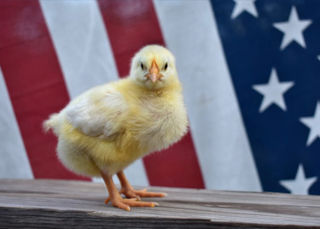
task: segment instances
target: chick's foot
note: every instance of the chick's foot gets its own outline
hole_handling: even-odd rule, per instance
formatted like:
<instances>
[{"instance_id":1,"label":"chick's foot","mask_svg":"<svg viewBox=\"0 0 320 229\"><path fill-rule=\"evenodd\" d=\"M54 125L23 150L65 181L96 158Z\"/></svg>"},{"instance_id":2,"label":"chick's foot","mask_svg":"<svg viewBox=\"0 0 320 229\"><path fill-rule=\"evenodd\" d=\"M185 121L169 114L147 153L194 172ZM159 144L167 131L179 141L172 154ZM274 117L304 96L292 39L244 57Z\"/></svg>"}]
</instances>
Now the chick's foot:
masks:
<instances>
[{"instance_id":1,"label":"chick's foot","mask_svg":"<svg viewBox=\"0 0 320 229\"><path fill-rule=\"evenodd\" d=\"M159 205L158 203L154 202L146 202L140 201L135 198L132 198L128 199L122 198L120 195L111 199L110 197L105 201L106 205L110 200L112 204L112 205L121 209L128 211L130 211L130 207L154 207Z\"/></svg>"},{"instance_id":2,"label":"chick's foot","mask_svg":"<svg viewBox=\"0 0 320 229\"><path fill-rule=\"evenodd\" d=\"M120 193L125 195L128 198L135 198L140 199L140 197L164 197L168 195L166 193L154 192L147 192L147 189L137 190L136 190L131 187L129 188L122 188L120 192Z\"/></svg>"},{"instance_id":3,"label":"chick's foot","mask_svg":"<svg viewBox=\"0 0 320 229\"><path fill-rule=\"evenodd\" d=\"M125 195L128 198L135 198L140 199L140 197L163 197L168 195L166 193L152 192L147 192L147 190L145 189L140 190L136 190L131 186L126 177L123 171L119 171L117 174L118 177L122 187L120 193Z\"/></svg>"}]
</instances>

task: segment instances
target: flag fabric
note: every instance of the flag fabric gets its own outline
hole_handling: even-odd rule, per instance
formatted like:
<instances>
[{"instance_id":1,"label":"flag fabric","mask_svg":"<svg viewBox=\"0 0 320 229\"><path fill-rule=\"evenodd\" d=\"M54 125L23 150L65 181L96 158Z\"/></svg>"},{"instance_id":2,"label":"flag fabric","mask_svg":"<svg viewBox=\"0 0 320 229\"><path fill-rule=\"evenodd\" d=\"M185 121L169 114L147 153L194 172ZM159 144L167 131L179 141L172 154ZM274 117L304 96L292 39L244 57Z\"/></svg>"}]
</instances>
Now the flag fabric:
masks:
<instances>
[{"instance_id":1,"label":"flag fabric","mask_svg":"<svg viewBox=\"0 0 320 229\"><path fill-rule=\"evenodd\" d=\"M284 192L298 194L320 194L320 153L320 34L320 2L315 0L288 0L284 1L270 0L153 0L122 1L110 0L55 1L45 0L34 1L12 0L1 0L0 5L0 169L0 178L42 178L92 180L75 174L63 167L57 158L55 150L57 139L53 134L45 134L42 130L42 123L49 115L62 109L70 100L91 87L116 80L128 75L130 60L134 53L146 44L160 44L170 49L176 57L178 71L184 90L184 96L191 128L185 137L169 149L152 154L135 162L124 171L133 185L148 185L233 190Z\"/></svg>"}]
</instances>

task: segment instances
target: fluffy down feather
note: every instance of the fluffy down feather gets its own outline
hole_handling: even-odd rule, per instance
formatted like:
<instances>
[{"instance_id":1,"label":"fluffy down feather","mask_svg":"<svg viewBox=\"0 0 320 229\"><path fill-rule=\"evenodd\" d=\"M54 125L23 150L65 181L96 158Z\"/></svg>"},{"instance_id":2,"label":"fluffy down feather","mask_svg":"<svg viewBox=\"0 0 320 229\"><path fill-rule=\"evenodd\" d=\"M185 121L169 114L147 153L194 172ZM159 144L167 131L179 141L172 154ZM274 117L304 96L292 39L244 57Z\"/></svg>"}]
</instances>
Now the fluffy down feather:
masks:
<instances>
[{"instance_id":1,"label":"fluffy down feather","mask_svg":"<svg viewBox=\"0 0 320 229\"><path fill-rule=\"evenodd\" d=\"M52 128L58 137L58 143L57 150L59 158L66 167L75 172L87 176L100 176L100 170L112 175L123 169L134 161L148 153L166 148L180 139L187 132L187 117L179 82L174 64L174 58L169 51L159 46L147 46L134 57L131 70L130 77L91 89L73 100L59 114L53 114L44 124L46 129ZM149 69L152 61L156 61L162 74L158 84L149 81L141 76L143 69L141 65L142 61ZM168 69L164 69L165 64L169 65Z\"/></svg>"}]
</instances>

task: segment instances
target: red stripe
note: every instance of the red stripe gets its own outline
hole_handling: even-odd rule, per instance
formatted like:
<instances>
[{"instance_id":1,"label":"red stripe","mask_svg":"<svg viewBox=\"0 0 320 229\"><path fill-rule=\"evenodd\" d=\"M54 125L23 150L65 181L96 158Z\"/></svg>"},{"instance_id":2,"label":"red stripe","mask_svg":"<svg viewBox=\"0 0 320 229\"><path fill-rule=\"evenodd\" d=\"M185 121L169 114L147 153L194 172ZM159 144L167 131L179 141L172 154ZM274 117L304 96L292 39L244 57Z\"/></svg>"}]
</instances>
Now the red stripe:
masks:
<instances>
[{"instance_id":1,"label":"red stripe","mask_svg":"<svg viewBox=\"0 0 320 229\"><path fill-rule=\"evenodd\" d=\"M88 180L85 178L77 176L65 169L58 160L55 151L57 141L55 136L51 134L45 135L42 130L42 123L50 114L58 111L64 107L69 100L69 98L61 70L58 63L57 57L44 20L38 1L10 0L1 0L0 5L0 63L20 130L33 172L35 178L52 178L75 179Z\"/></svg>"},{"instance_id":2,"label":"red stripe","mask_svg":"<svg viewBox=\"0 0 320 229\"><path fill-rule=\"evenodd\" d=\"M129 74L129 70L130 60L133 56L135 52L139 50L142 46L149 44L158 44L163 45L165 44L154 8L152 1L148 0L143 0L133 1L129 0L123 1L111 0L100 0L99 4L109 37L116 63L121 78ZM189 132L181 141L173 146L169 149L146 157L144 163L149 181L151 185L161 186L182 187L204 188L204 184L198 161L192 139Z\"/></svg>"}]
</instances>

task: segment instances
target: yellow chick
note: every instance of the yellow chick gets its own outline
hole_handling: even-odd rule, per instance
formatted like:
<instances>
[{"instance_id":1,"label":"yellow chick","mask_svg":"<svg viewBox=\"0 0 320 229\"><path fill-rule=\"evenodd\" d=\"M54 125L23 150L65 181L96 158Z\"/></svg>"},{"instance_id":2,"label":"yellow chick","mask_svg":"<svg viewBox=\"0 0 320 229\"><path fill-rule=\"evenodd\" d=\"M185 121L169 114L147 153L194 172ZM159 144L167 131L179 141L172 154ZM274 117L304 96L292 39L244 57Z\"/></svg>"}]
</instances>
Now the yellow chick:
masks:
<instances>
[{"instance_id":1,"label":"yellow chick","mask_svg":"<svg viewBox=\"0 0 320 229\"><path fill-rule=\"evenodd\" d=\"M182 90L177 74L174 57L171 52L162 46L150 45L141 49L132 59L130 75L126 78L90 89L71 101L60 113L52 114L48 120L43 123L46 130L52 129L58 139L57 151L59 159L67 168L76 173L87 176L102 176L110 196L105 202L111 201L113 206L130 211L130 206L153 207L158 203L140 201L140 197L163 197L166 193L156 193L143 190L135 190L126 179L123 170L134 161L154 151L164 149L176 142L186 133L188 124L185 106L183 101ZM121 184L121 192L118 191L112 179L113 174L117 174ZM124 194L128 198L123 198L120 194Z\"/></svg>"}]
</instances>

